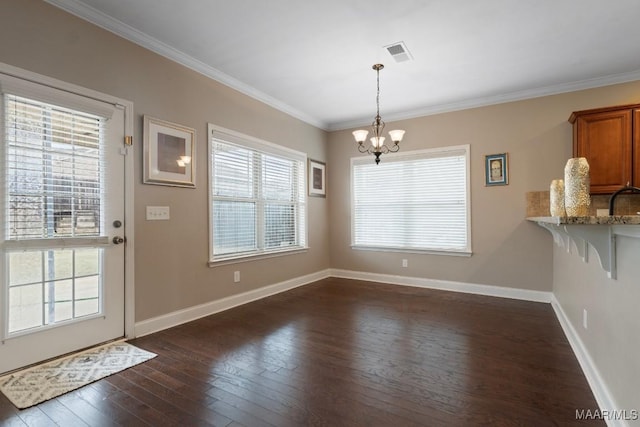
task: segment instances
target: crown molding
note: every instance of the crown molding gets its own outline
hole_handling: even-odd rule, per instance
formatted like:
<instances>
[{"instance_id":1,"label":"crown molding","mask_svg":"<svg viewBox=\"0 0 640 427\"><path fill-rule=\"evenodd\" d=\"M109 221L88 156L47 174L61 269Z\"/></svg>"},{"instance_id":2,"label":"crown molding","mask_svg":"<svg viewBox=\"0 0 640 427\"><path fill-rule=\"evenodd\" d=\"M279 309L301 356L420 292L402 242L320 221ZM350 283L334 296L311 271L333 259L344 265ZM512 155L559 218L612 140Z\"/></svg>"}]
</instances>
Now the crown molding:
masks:
<instances>
[{"instance_id":1,"label":"crown molding","mask_svg":"<svg viewBox=\"0 0 640 427\"><path fill-rule=\"evenodd\" d=\"M571 92L640 80L640 69L635 71L554 85L490 96L437 105L391 114L385 114L385 122L397 121L456 111L493 105ZM362 118L353 120L329 124L328 131L334 131L343 130L370 125L371 118Z\"/></svg>"},{"instance_id":2,"label":"crown molding","mask_svg":"<svg viewBox=\"0 0 640 427\"><path fill-rule=\"evenodd\" d=\"M370 118L361 118L345 121L330 123L319 120L232 77L148 35L85 4L79 0L44 0L47 2L78 17L195 71L295 118L326 131L337 131L370 125ZM385 121L390 122L410 119L432 115L517 101L634 81L640 80L640 69L630 72L536 88L424 107L385 115Z\"/></svg>"},{"instance_id":3,"label":"crown molding","mask_svg":"<svg viewBox=\"0 0 640 427\"><path fill-rule=\"evenodd\" d=\"M282 112L318 128L328 130L328 124L314 118L303 112L288 105L186 54L134 28L78 0L44 0L48 3L80 18L108 31L195 71L223 84Z\"/></svg>"}]
</instances>

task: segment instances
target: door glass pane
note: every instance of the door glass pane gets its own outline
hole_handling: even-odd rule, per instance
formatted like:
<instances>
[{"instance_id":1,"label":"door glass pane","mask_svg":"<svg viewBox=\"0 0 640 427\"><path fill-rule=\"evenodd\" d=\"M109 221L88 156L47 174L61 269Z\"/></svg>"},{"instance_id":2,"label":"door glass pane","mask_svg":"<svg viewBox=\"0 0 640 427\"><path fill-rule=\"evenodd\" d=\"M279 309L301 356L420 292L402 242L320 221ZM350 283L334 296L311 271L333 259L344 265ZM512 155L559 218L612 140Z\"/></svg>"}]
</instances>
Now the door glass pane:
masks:
<instances>
[{"instance_id":1,"label":"door glass pane","mask_svg":"<svg viewBox=\"0 0 640 427\"><path fill-rule=\"evenodd\" d=\"M104 119L93 115L12 95L5 95L5 104L7 156L6 179L8 194L8 204L9 239L70 237L100 234L103 184L102 170L103 152L101 145L103 134Z\"/></svg>"},{"instance_id":2,"label":"door glass pane","mask_svg":"<svg viewBox=\"0 0 640 427\"><path fill-rule=\"evenodd\" d=\"M89 248L85 249L69 249L30 251L9 254L8 261L10 282L9 287L9 334L36 327L44 326L85 316L101 313L101 282L103 250L98 248Z\"/></svg>"},{"instance_id":3,"label":"door glass pane","mask_svg":"<svg viewBox=\"0 0 640 427\"><path fill-rule=\"evenodd\" d=\"M100 282L98 274L93 276L88 276L75 279L75 298L74 302L75 306L75 317L80 317L100 313L100 302L99 298Z\"/></svg>"},{"instance_id":4,"label":"door glass pane","mask_svg":"<svg viewBox=\"0 0 640 427\"><path fill-rule=\"evenodd\" d=\"M33 283L40 283L42 279L42 252L38 251L39 252L17 252L8 254L10 264L16 267L9 270L9 277L10 285L14 286Z\"/></svg>"},{"instance_id":5,"label":"door glass pane","mask_svg":"<svg viewBox=\"0 0 640 427\"><path fill-rule=\"evenodd\" d=\"M41 326L43 313L43 299L42 284L38 283L33 285L28 285L9 287L9 331L13 332Z\"/></svg>"},{"instance_id":6,"label":"door glass pane","mask_svg":"<svg viewBox=\"0 0 640 427\"><path fill-rule=\"evenodd\" d=\"M62 281L45 282L44 304L45 308L44 313L45 324L51 324L57 322L68 320L73 318L73 285L72 280L60 280Z\"/></svg>"},{"instance_id":7,"label":"door glass pane","mask_svg":"<svg viewBox=\"0 0 640 427\"><path fill-rule=\"evenodd\" d=\"M47 251L43 251L44 259L45 280L67 279L73 277L73 250L49 250Z\"/></svg>"},{"instance_id":8,"label":"door glass pane","mask_svg":"<svg viewBox=\"0 0 640 427\"><path fill-rule=\"evenodd\" d=\"M100 269L99 258L100 252L94 248L88 249L79 249L75 250L75 276L80 277L99 274Z\"/></svg>"}]
</instances>

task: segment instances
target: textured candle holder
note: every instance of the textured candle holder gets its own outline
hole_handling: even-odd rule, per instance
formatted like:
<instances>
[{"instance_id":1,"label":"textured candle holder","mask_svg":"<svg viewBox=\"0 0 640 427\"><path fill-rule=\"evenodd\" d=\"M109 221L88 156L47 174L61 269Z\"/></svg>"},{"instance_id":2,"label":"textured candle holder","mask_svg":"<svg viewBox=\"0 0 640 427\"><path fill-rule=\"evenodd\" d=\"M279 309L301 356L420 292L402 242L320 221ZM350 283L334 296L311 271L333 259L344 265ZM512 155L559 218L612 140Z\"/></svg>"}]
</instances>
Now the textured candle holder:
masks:
<instances>
[{"instance_id":1,"label":"textured candle holder","mask_svg":"<svg viewBox=\"0 0 640 427\"><path fill-rule=\"evenodd\" d=\"M590 186L589 165L585 157L583 157L569 159L565 167L564 176L565 210L567 216L588 216L590 204Z\"/></svg>"},{"instance_id":2,"label":"textured candle holder","mask_svg":"<svg viewBox=\"0 0 640 427\"><path fill-rule=\"evenodd\" d=\"M550 212L551 216L566 216L565 205L565 197L564 180L560 179L556 179L551 181L550 188Z\"/></svg>"}]
</instances>

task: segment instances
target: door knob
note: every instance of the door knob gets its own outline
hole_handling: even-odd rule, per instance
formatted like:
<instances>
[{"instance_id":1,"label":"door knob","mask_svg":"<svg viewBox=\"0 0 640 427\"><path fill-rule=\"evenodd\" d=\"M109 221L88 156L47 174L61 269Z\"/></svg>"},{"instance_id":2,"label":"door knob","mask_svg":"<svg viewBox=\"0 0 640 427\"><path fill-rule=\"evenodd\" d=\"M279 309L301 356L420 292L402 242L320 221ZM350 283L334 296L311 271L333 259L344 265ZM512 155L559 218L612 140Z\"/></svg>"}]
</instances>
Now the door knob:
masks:
<instances>
[{"instance_id":1,"label":"door knob","mask_svg":"<svg viewBox=\"0 0 640 427\"><path fill-rule=\"evenodd\" d=\"M115 244L121 244L125 242L125 238L124 238L120 236L115 236L114 238L113 236L112 242Z\"/></svg>"}]
</instances>

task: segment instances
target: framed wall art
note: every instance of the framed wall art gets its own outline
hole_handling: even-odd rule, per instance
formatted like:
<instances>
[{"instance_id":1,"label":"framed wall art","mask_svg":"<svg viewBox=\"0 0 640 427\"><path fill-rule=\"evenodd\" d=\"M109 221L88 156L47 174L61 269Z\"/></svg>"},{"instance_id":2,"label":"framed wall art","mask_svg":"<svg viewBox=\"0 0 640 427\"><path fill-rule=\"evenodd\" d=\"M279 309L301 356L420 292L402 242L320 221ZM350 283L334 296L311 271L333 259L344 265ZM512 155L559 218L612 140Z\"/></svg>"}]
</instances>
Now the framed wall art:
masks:
<instances>
[{"instance_id":1,"label":"framed wall art","mask_svg":"<svg viewBox=\"0 0 640 427\"><path fill-rule=\"evenodd\" d=\"M151 184L195 188L195 149L196 139L195 130L184 126L151 117L144 115L144 168L143 183Z\"/></svg>"},{"instance_id":2,"label":"framed wall art","mask_svg":"<svg viewBox=\"0 0 640 427\"><path fill-rule=\"evenodd\" d=\"M315 160L309 159L308 162L308 183L309 191L308 189L309 196L322 197L326 197L326 164Z\"/></svg>"},{"instance_id":3,"label":"framed wall art","mask_svg":"<svg viewBox=\"0 0 640 427\"><path fill-rule=\"evenodd\" d=\"M502 154L485 155L485 186L491 186L508 185L509 168L508 167L508 153L500 153Z\"/></svg>"}]
</instances>

